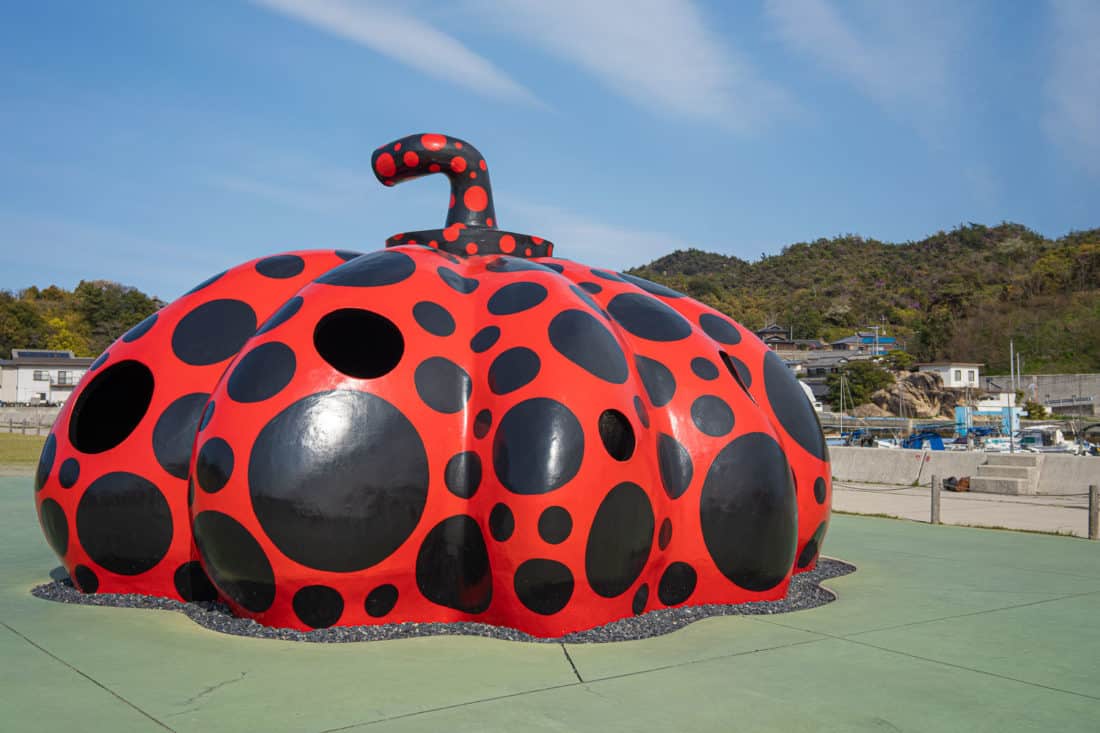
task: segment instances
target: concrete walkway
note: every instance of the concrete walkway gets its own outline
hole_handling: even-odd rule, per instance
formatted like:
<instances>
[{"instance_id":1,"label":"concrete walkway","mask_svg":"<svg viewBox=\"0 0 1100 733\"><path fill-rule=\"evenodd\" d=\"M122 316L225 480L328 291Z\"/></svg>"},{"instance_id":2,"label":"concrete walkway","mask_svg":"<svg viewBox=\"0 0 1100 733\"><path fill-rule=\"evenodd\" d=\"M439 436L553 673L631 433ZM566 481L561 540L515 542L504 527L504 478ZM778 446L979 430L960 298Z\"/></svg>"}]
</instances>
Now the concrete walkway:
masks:
<instances>
[{"instance_id":1,"label":"concrete walkway","mask_svg":"<svg viewBox=\"0 0 1100 733\"><path fill-rule=\"evenodd\" d=\"M1088 496L1010 496L967 492L959 493L941 491L941 521L946 524L1039 531L1087 537L1088 519ZM901 487L893 485L833 481L833 509L839 511L858 514L884 515L924 522L930 521L930 487Z\"/></svg>"},{"instance_id":2,"label":"concrete walkway","mask_svg":"<svg viewBox=\"0 0 1100 733\"><path fill-rule=\"evenodd\" d=\"M525 731L997 731L1096 731L1100 725L1100 544L1071 538L949 527L853 516L836 516L825 544L826 553L859 565L857 573L830 581L840 600L816 609L771 617L712 618L658 639L606 645L523 644L473 638L441 637L363 644L318 645L228 637L203 629L177 613L56 605L28 595L58 565L37 528L30 478L0 478L0 729L19 732L130 731Z\"/></svg>"}]
</instances>

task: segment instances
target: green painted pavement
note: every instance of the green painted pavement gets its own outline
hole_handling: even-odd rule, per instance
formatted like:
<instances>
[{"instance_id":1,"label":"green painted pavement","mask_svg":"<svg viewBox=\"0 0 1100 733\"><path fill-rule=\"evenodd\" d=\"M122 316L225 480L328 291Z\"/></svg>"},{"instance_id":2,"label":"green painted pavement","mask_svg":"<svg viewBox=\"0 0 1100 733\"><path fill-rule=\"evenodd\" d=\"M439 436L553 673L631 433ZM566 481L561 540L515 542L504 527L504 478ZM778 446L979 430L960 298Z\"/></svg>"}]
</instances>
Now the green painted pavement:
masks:
<instances>
[{"instance_id":1,"label":"green painted pavement","mask_svg":"<svg viewBox=\"0 0 1100 733\"><path fill-rule=\"evenodd\" d=\"M859 565L857 573L828 582L841 599L823 608L774 616L711 618L661 638L607 645L561 645L523 644L464 637L427 638L368 644L316 645L229 637L202 629L181 614L55 604L35 599L27 592L58 565L36 526L30 478L0 479L0 730L150 730L201 731L461 730L672 730L805 731L841 730L1094 731L1100 727L1100 544L1081 540L844 516L835 517L826 552Z\"/></svg>"}]
</instances>

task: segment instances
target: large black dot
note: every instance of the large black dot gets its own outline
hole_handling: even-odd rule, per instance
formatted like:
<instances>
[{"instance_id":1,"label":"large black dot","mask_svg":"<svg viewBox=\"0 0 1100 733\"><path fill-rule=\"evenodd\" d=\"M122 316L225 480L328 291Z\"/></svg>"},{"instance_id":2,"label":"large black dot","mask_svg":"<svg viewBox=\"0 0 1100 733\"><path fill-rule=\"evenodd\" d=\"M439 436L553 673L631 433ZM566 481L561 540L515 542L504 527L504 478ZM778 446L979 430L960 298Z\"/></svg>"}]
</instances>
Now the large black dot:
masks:
<instances>
[{"instance_id":1,"label":"large black dot","mask_svg":"<svg viewBox=\"0 0 1100 733\"><path fill-rule=\"evenodd\" d=\"M648 412L643 402L639 396L635 396L633 399L634 408L643 427L648 429L650 426L650 422Z\"/></svg>"},{"instance_id":2,"label":"large black dot","mask_svg":"<svg viewBox=\"0 0 1100 733\"><path fill-rule=\"evenodd\" d=\"M275 582L273 569L263 549L247 529L230 516L216 511L204 511L195 516L193 524L195 542L216 587L230 599L248 611L259 613L268 609L275 600Z\"/></svg>"},{"instance_id":3,"label":"large black dot","mask_svg":"<svg viewBox=\"0 0 1100 733\"><path fill-rule=\"evenodd\" d=\"M733 411L725 401L714 395L702 395L695 400L691 407L691 416L696 427L705 434L714 437L720 437L729 433L733 428L735 420Z\"/></svg>"},{"instance_id":4,"label":"large black dot","mask_svg":"<svg viewBox=\"0 0 1100 733\"><path fill-rule=\"evenodd\" d=\"M546 542L550 544L559 544L567 539L572 531L573 521L568 511L561 506L551 506L544 510L540 515L538 522L538 528L539 536Z\"/></svg>"},{"instance_id":5,"label":"large black dot","mask_svg":"<svg viewBox=\"0 0 1100 733\"><path fill-rule=\"evenodd\" d=\"M330 312L320 319L314 330L314 346L318 353L325 361L339 372L358 379L371 379L383 376L397 366L404 353L404 339L398 327L386 317L374 312L355 308L347 308Z\"/></svg>"},{"instance_id":6,"label":"large black dot","mask_svg":"<svg viewBox=\"0 0 1100 733\"><path fill-rule=\"evenodd\" d=\"M652 546L655 520L650 502L644 490L634 483L624 482L614 487L602 501L592 522L585 553L585 570L590 587L601 596L611 598L624 593L637 579L643 570Z\"/></svg>"},{"instance_id":7,"label":"large black dot","mask_svg":"<svg viewBox=\"0 0 1100 733\"><path fill-rule=\"evenodd\" d=\"M661 407L670 402L676 391L676 382L673 373L662 363L641 355L635 355L635 364L647 394L652 404L656 407Z\"/></svg>"},{"instance_id":8,"label":"large black dot","mask_svg":"<svg viewBox=\"0 0 1100 733\"><path fill-rule=\"evenodd\" d=\"M305 269L305 261L297 255L285 254L268 257L258 261L255 265L255 269L262 275L270 278L281 279L291 278L300 274Z\"/></svg>"},{"instance_id":9,"label":"large black dot","mask_svg":"<svg viewBox=\"0 0 1100 733\"><path fill-rule=\"evenodd\" d=\"M489 525L490 533L494 540L501 542L508 540L513 534L515 526L515 521L513 513L508 506L502 503L498 503L491 509L489 520Z\"/></svg>"},{"instance_id":10,"label":"large black dot","mask_svg":"<svg viewBox=\"0 0 1100 733\"><path fill-rule=\"evenodd\" d=\"M152 444L154 455L162 468L171 475L180 479L186 479L188 475L192 447L206 402L210 395L205 393L192 393L181 397L170 404L157 420L153 431Z\"/></svg>"},{"instance_id":11,"label":"large black dot","mask_svg":"<svg viewBox=\"0 0 1100 733\"><path fill-rule=\"evenodd\" d=\"M632 335L649 340L664 342L680 340L691 334L691 324L668 305L648 295L637 293L624 293L613 298L608 305L609 314Z\"/></svg>"},{"instance_id":12,"label":"large black dot","mask_svg":"<svg viewBox=\"0 0 1100 733\"><path fill-rule=\"evenodd\" d=\"M190 602L195 601L212 601L217 599L217 591L203 569L199 561L190 561L179 566L172 577L177 592L183 600Z\"/></svg>"},{"instance_id":13,"label":"large black dot","mask_svg":"<svg viewBox=\"0 0 1100 733\"><path fill-rule=\"evenodd\" d=\"M626 461L633 455L635 447L635 437L633 429L629 421L625 415L617 410L609 409L601 413L598 423L598 429L601 440L609 455L617 461Z\"/></svg>"},{"instance_id":14,"label":"large black dot","mask_svg":"<svg viewBox=\"0 0 1100 733\"><path fill-rule=\"evenodd\" d=\"M199 291L207 287L217 281L229 271L226 270L209 277L185 293L185 295L189 295Z\"/></svg>"},{"instance_id":15,"label":"large black dot","mask_svg":"<svg viewBox=\"0 0 1100 733\"><path fill-rule=\"evenodd\" d=\"M203 443L196 460L195 471L195 476L200 487L208 493L215 493L221 490L226 485L232 474L234 466L234 454L230 444L218 436Z\"/></svg>"},{"instance_id":16,"label":"large black dot","mask_svg":"<svg viewBox=\"0 0 1100 733\"><path fill-rule=\"evenodd\" d=\"M545 559L531 559L523 563L516 569L514 577L514 586L517 597L526 608L541 615L551 615L560 611L568 604L574 589L574 580L572 574L567 566L557 561Z\"/></svg>"},{"instance_id":17,"label":"large black dot","mask_svg":"<svg viewBox=\"0 0 1100 733\"><path fill-rule=\"evenodd\" d=\"M489 299L487 307L490 313L494 315L509 315L524 311L536 306L546 299L548 292L544 286L538 283L525 281L508 284L496 291Z\"/></svg>"},{"instance_id":18,"label":"large black dot","mask_svg":"<svg viewBox=\"0 0 1100 733\"><path fill-rule=\"evenodd\" d=\"M658 531L658 546L660 550L665 550L669 544L672 537L672 528L671 519L665 518L662 522Z\"/></svg>"},{"instance_id":19,"label":"large black dot","mask_svg":"<svg viewBox=\"0 0 1100 733\"><path fill-rule=\"evenodd\" d=\"M553 318L549 326L549 339L553 347L567 359L599 379L615 384L623 384L629 375L626 360L621 347L614 335L593 316L581 310L571 309L562 312Z\"/></svg>"},{"instance_id":20,"label":"large black dot","mask_svg":"<svg viewBox=\"0 0 1100 733\"><path fill-rule=\"evenodd\" d=\"M159 314L155 313L146 318L126 332L122 337L122 341L130 343L140 338L150 330L156 322Z\"/></svg>"},{"instance_id":21,"label":"large black dot","mask_svg":"<svg viewBox=\"0 0 1100 733\"><path fill-rule=\"evenodd\" d=\"M473 431L475 438L480 439L484 438L488 433L492 425L492 416L491 411L487 409L483 409L476 414L473 426Z\"/></svg>"},{"instance_id":22,"label":"large black dot","mask_svg":"<svg viewBox=\"0 0 1100 733\"><path fill-rule=\"evenodd\" d=\"M415 572L417 585L421 593L433 603L468 613L481 613L489 607L492 596L492 579L488 552L479 526L474 519L466 515L456 515L442 521L429 531L418 552Z\"/></svg>"},{"instance_id":23,"label":"large black dot","mask_svg":"<svg viewBox=\"0 0 1100 733\"><path fill-rule=\"evenodd\" d=\"M596 313L605 317L605 318L609 318L608 314L603 310L592 296L586 291L576 285L570 285L570 290Z\"/></svg>"},{"instance_id":24,"label":"large black dot","mask_svg":"<svg viewBox=\"0 0 1100 733\"><path fill-rule=\"evenodd\" d=\"M317 278L316 282L331 285L355 287L370 287L390 285L404 281L414 273L416 266L412 258L401 252L383 250L358 257L340 266L329 271Z\"/></svg>"},{"instance_id":25,"label":"large black dot","mask_svg":"<svg viewBox=\"0 0 1100 733\"><path fill-rule=\"evenodd\" d=\"M697 583L697 573L693 567L683 562L673 562L665 570L660 579L658 587L658 597L662 604L669 606L677 605L687 600L694 591Z\"/></svg>"},{"instance_id":26,"label":"large black dot","mask_svg":"<svg viewBox=\"0 0 1100 733\"><path fill-rule=\"evenodd\" d=\"M713 362L701 357L694 357L691 362L691 368L694 374L700 378L706 380L712 380L718 377L719 373L717 366Z\"/></svg>"},{"instance_id":27,"label":"large black dot","mask_svg":"<svg viewBox=\"0 0 1100 733\"><path fill-rule=\"evenodd\" d=\"M705 545L716 566L733 583L748 590L761 591L776 587L784 578L794 562L797 537L797 504L786 457L777 441L762 433L750 433L731 442L715 458L706 476L701 492L700 507L701 528Z\"/></svg>"},{"instance_id":28,"label":"large black dot","mask_svg":"<svg viewBox=\"0 0 1100 733\"><path fill-rule=\"evenodd\" d=\"M87 371L92 372L96 370L106 362L110 357L110 352L105 351L96 358L89 367Z\"/></svg>"},{"instance_id":29,"label":"large black dot","mask_svg":"<svg viewBox=\"0 0 1100 733\"><path fill-rule=\"evenodd\" d=\"M75 402L69 423L69 441L78 451L91 454L102 453L119 445L132 433L145 415L153 396L154 380L152 372L142 363L130 359L116 363L100 372L83 390Z\"/></svg>"},{"instance_id":30,"label":"large black dot","mask_svg":"<svg viewBox=\"0 0 1100 733\"><path fill-rule=\"evenodd\" d=\"M428 301L420 301L413 308L413 315L415 320L424 330L433 335L444 337L454 333L456 326L453 316L442 306L436 303Z\"/></svg>"},{"instance_id":31,"label":"large black dot","mask_svg":"<svg viewBox=\"0 0 1100 733\"><path fill-rule=\"evenodd\" d=\"M79 590L86 594L94 594L97 590L99 586L99 581L93 570L82 564L78 564L74 570L72 579Z\"/></svg>"},{"instance_id":32,"label":"large black dot","mask_svg":"<svg viewBox=\"0 0 1100 733\"><path fill-rule=\"evenodd\" d=\"M671 435L660 433L657 442L659 471L665 492L672 499L677 499L687 490L692 480L694 469L691 456L687 449Z\"/></svg>"},{"instance_id":33,"label":"large black dot","mask_svg":"<svg viewBox=\"0 0 1100 733\"><path fill-rule=\"evenodd\" d=\"M590 294L599 294L604 288L597 283L589 281L578 283L580 288L581 288Z\"/></svg>"},{"instance_id":34,"label":"large black dot","mask_svg":"<svg viewBox=\"0 0 1100 733\"><path fill-rule=\"evenodd\" d=\"M472 381L468 373L461 367L448 359L441 357L430 357L417 367L414 374L414 382L417 392L423 401L432 409L445 414L452 414L462 411L468 402L472 389Z\"/></svg>"},{"instance_id":35,"label":"large black dot","mask_svg":"<svg viewBox=\"0 0 1100 733\"><path fill-rule=\"evenodd\" d=\"M635 285L645 291L652 294L672 298L680 298L685 296L681 293L663 285L638 277L625 273L620 274L622 279Z\"/></svg>"},{"instance_id":36,"label":"large black dot","mask_svg":"<svg viewBox=\"0 0 1100 733\"><path fill-rule=\"evenodd\" d=\"M755 401L755 399L748 390L752 383L752 376L750 371L743 361L720 350L719 354L731 375L746 394Z\"/></svg>"},{"instance_id":37,"label":"large black dot","mask_svg":"<svg viewBox=\"0 0 1100 733\"><path fill-rule=\"evenodd\" d=\"M374 618L379 618L388 614L394 607L398 599L398 589L393 584L383 584L373 589L367 596L365 600L364 607L368 615Z\"/></svg>"},{"instance_id":38,"label":"large black dot","mask_svg":"<svg viewBox=\"0 0 1100 733\"><path fill-rule=\"evenodd\" d=\"M58 472L58 480L63 489L68 489L75 485L79 477L80 469L79 462L74 458L67 458L61 465Z\"/></svg>"},{"instance_id":39,"label":"large black dot","mask_svg":"<svg viewBox=\"0 0 1100 733\"><path fill-rule=\"evenodd\" d=\"M444 481L449 491L459 497L468 499L474 495L479 487L482 477L482 464L479 455L472 451L466 451L457 454L447 461L444 471Z\"/></svg>"},{"instance_id":40,"label":"large black dot","mask_svg":"<svg viewBox=\"0 0 1100 733\"><path fill-rule=\"evenodd\" d=\"M465 277L450 269L440 266L437 271L443 281L454 290L463 294L468 294L474 292L479 285L479 281L475 279Z\"/></svg>"},{"instance_id":41,"label":"large black dot","mask_svg":"<svg viewBox=\"0 0 1100 733\"><path fill-rule=\"evenodd\" d=\"M69 540L69 526L64 511L58 502L52 499L44 499L39 508L39 520L42 529L50 546L59 557L63 558L67 551Z\"/></svg>"},{"instance_id":42,"label":"large black dot","mask_svg":"<svg viewBox=\"0 0 1100 733\"><path fill-rule=\"evenodd\" d=\"M489 271L497 273L510 273L526 271L545 272L555 272L547 266L522 257L500 256L490 261L486 268Z\"/></svg>"},{"instance_id":43,"label":"large black dot","mask_svg":"<svg viewBox=\"0 0 1100 733\"><path fill-rule=\"evenodd\" d=\"M491 364L488 375L488 382L492 393L500 395L507 394L528 384L535 379L541 369L541 361L535 352L525 347L515 347L500 353Z\"/></svg>"},{"instance_id":44,"label":"large black dot","mask_svg":"<svg viewBox=\"0 0 1100 733\"><path fill-rule=\"evenodd\" d=\"M180 320L173 331L172 348L175 355L183 362L195 366L205 366L221 362L235 355L256 331L257 321L255 312L246 302L233 299L220 299L207 302L197 307Z\"/></svg>"},{"instance_id":45,"label":"large black dot","mask_svg":"<svg viewBox=\"0 0 1100 733\"><path fill-rule=\"evenodd\" d=\"M227 382L227 393L235 401L245 403L260 402L274 396L290 383L296 371L296 358L293 350L285 344L278 342L269 342L256 347L243 356L233 369Z\"/></svg>"},{"instance_id":46,"label":"large black dot","mask_svg":"<svg viewBox=\"0 0 1100 733\"><path fill-rule=\"evenodd\" d=\"M292 604L295 614L306 625L314 629L330 627L338 621L343 612L344 602L340 593L331 587L322 585L310 585L300 589L293 595Z\"/></svg>"},{"instance_id":47,"label":"large black dot","mask_svg":"<svg viewBox=\"0 0 1100 733\"><path fill-rule=\"evenodd\" d=\"M424 445L415 427L396 407L379 397L365 392L336 390L307 396L288 406L267 423L255 441L248 464L248 480L253 509L266 534L290 559L312 568L335 572L350 572L365 569L385 559L411 535L423 513L429 486L429 472Z\"/></svg>"},{"instance_id":48,"label":"large black dot","mask_svg":"<svg viewBox=\"0 0 1100 733\"><path fill-rule=\"evenodd\" d=\"M590 270L593 275L601 279L616 282L625 282L618 274L603 270L593 268Z\"/></svg>"},{"instance_id":49,"label":"large black dot","mask_svg":"<svg viewBox=\"0 0 1100 733\"><path fill-rule=\"evenodd\" d=\"M338 249L333 251L333 254L346 262L358 258L364 254L361 252L342 249Z\"/></svg>"},{"instance_id":50,"label":"large black dot","mask_svg":"<svg viewBox=\"0 0 1100 733\"><path fill-rule=\"evenodd\" d=\"M823 477L816 478L813 486L813 490L815 501L819 504L824 504L827 497L827 488L826 483Z\"/></svg>"},{"instance_id":51,"label":"large black dot","mask_svg":"<svg viewBox=\"0 0 1100 733\"><path fill-rule=\"evenodd\" d=\"M37 467L35 477L34 487L36 492L41 490L45 484L53 467L56 457L56 447L57 443L55 435L51 432L44 443Z\"/></svg>"},{"instance_id":52,"label":"large black dot","mask_svg":"<svg viewBox=\"0 0 1100 733\"><path fill-rule=\"evenodd\" d=\"M802 569L808 567L818 555L827 529L827 522L822 522L808 541L799 554L797 561L797 568Z\"/></svg>"},{"instance_id":53,"label":"large black dot","mask_svg":"<svg viewBox=\"0 0 1100 733\"><path fill-rule=\"evenodd\" d=\"M639 615L644 612L649 596L649 588L648 584L643 583L636 591L632 601L632 611L635 615Z\"/></svg>"},{"instance_id":54,"label":"large black dot","mask_svg":"<svg viewBox=\"0 0 1100 733\"><path fill-rule=\"evenodd\" d=\"M265 321L256 332L256 336L272 330L292 318L300 310L304 300L301 296L295 296L288 300Z\"/></svg>"},{"instance_id":55,"label":"large black dot","mask_svg":"<svg viewBox=\"0 0 1100 733\"><path fill-rule=\"evenodd\" d=\"M495 326L486 326L477 332L471 340L470 344L471 350L477 353L485 352L495 344L501 335L501 331L499 327Z\"/></svg>"},{"instance_id":56,"label":"large black dot","mask_svg":"<svg viewBox=\"0 0 1100 733\"><path fill-rule=\"evenodd\" d=\"M169 505L163 494L153 483L138 475L126 472L112 472L99 477L87 487L78 505L76 515L76 530L82 547L97 564L114 573L125 575L137 575L154 567L167 553L173 537L173 523Z\"/></svg>"},{"instance_id":57,"label":"large black dot","mask_svg":"<svg viewBox=\"0 0 1100 733\"><path fill-rule=\"evenodd\" d=\"M818 459L828 460L827 449L819 421L812 405L795 377L780 358L773 352L769 351L764 360L764 384L768 400L778 420L787 433L802 447Z\"/></svg>"},{"instance_id":58,"label":"large black dot","mask_svg":"<svg viewBox=\"0 0 1100 733\"><path fill-rule=\"evenodd\" d=\"M582 427L572 412L564 404L548 398L533 398L513 406L501 420L493 440L493 462L498 479L510 491L520 494L542 494L560 488L573 478L580 469L585 445Z\"/></svg>"},{"instance_id":59,"label":"large black dot","mask_svg":"<svg viewBox=\"0 0 1100 733\"><path fill-rule=\"evenodd\" d=\"M713 339L723 344L735 345L741 342L741 335L737 328L728 320L722 317L709 313L705 313L700 316L699 321L700 325L705 333Z\"/></svg>"}]
</instances>

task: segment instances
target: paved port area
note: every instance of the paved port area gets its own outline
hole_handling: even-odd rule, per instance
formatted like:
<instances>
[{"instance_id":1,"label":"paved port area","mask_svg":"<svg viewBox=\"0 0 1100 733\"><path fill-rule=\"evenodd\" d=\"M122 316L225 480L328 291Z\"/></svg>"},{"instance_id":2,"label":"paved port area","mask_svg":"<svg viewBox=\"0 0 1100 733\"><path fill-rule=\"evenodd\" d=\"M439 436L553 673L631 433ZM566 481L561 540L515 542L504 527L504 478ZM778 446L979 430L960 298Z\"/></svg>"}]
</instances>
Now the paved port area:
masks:
<instances>
[{"instance_id":1,"label":"paved port area","mask_svg":"<svg viewBox=\"0 0 1100 733\"><path fill-rule=\"evenodd\" d=\"M47 578L57 563L37 528L29 477L0 477L0 728L6 731L449 731L925 731L1095 731L1100 723L1100 544L1071 538L922 524L856 516L835 516L825 552L860 566L856 573L828 582L841 598L825 607L773 617L729 617L706 620L661 638L605 645L539 645L469 638L439 637L363 644L319 645L229 637L202 629L180 614L55 604L30 597L29 589Z\"/></svg>"}]
</instances>

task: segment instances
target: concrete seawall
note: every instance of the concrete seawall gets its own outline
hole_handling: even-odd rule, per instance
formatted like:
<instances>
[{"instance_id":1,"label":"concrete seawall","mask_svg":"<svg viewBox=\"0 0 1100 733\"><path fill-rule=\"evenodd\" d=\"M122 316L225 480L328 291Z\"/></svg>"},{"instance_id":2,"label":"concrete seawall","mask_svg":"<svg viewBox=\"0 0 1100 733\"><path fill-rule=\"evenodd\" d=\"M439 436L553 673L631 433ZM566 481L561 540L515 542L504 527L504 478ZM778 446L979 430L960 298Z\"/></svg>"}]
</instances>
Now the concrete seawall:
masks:
<instances>
[{"instance_id":1,"label":"concrete seawall","mask_svg":"<svg viewBox=\"0 0 1100 733\"><path fill-rule=\"evenodd\" d=\"M952 476L957 477L977 475L979 466L986 462L986 454L979 452L961 452L841 447L830 447L833 478L842 481L891 484L902 486L928 483L934 474L942 478ZM1100 485L1100 458L1094 457L1051 454L1043 454L1039 466L1037 493L1041 495L1066 495L1087 493L1089 484Z\"/></svg>"},{"instance_id":2,"label":"concrete seawall","mask_svg":"<svg viewBox=\"0 0 1100 733\"><path fill-rule=\"evenodd\" d=\"M0 407L0 432L8 432L47 435L61 408L57 407L17 406Z\"/></svg>"}]
</instances>

